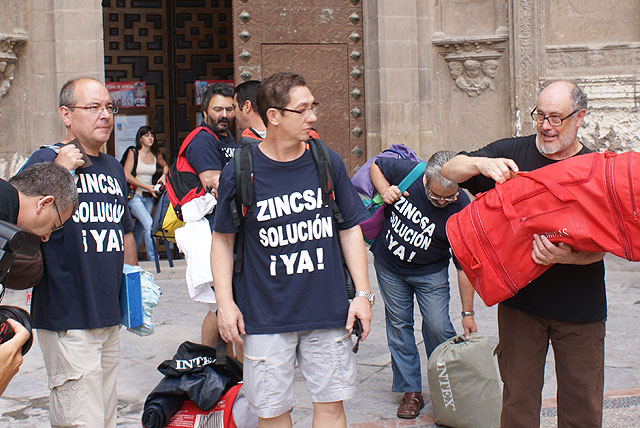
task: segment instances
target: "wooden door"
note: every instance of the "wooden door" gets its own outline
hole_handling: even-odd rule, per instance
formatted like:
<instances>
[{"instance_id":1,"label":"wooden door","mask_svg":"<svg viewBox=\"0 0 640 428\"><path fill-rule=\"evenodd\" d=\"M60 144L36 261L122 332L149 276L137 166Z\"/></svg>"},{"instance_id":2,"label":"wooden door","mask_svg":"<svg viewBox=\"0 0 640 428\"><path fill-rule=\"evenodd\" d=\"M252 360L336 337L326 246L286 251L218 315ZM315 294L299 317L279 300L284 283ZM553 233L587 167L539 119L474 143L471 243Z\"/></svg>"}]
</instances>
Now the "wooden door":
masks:
<instances>
[{"instance_id":1,"label":"wooden door","mask_svg":"<svg viewBox=\"0 0 640 428\"><path fill-rule=\"evenodd\" d=\"M320 103L319 118L316 127L322 139L342 156L348 171L352 173L366 161L364 113L364 84L362 50L362 6L360 0L338 0L312 1L274 0L267 2L249 2L245 0L233 0L233 12L235 56L235 81L240 82L253 79L261 80L278 71L292 71L303 76L315 97Z\"/></svg>"}]
</instances>

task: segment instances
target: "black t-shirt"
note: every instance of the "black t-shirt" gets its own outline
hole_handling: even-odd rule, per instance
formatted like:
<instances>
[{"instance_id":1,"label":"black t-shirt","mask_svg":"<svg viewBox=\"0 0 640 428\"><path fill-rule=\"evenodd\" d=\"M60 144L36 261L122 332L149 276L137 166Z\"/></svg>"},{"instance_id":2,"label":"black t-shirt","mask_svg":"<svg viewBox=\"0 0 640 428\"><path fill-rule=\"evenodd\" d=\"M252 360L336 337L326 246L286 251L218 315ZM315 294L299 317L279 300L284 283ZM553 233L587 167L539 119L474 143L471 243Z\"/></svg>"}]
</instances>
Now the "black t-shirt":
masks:
<instances>
[{"instance_id":1,"label":"black t-shirt","mask_svg":"<svg viewBox=\"0 0 640 428\"><path fill-rule=\"evenodd\" d=\"M9 223L16 224L19 210L19 202L18 191L10 184L6 181L0 179L0 219Z\"/></svg>"},{"instance_id":2,"label":"black t-shirt","mask_svg":"<svg viewBox=\"0 0 640 428\"><path fill-rule=\"evenodd\" d=\"M606 297L604 279L604 262L600 261L589 265L576 265L556 264L504 303L511 308L518 309L537 316L561 321L578 322L592 322L606 319ZM509 158L515 161L521 171L531 171L557 162L542 156L535 145L536 134L525 137L511 138L499 140L475 151L463 154L476 157ZM459 185L474 194L492 189L495 183L492 179L478 175ZM593 152L584 146L577 155Z\"/></svg>"}]
</instances>

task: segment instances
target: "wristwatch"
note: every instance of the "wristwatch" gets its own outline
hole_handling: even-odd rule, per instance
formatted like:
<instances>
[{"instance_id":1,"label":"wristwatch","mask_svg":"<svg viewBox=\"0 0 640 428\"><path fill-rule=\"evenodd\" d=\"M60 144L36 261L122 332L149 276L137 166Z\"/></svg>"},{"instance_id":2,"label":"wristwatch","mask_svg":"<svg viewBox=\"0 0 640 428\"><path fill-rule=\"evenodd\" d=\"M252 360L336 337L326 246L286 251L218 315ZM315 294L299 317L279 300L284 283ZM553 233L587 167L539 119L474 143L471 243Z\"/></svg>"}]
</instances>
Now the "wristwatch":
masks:
<instances>
[{"instance_id":1,"label":"wristwatch","mask_svg":"<svg viewBox=\"0 0 640 428\"><path fill-rule=\"evenodd\" d=\"M375 305L374 304L375 299L375 295L371 293L368 293L364 291L356 291L354 297L362 297L366 299L370 302L371 306Z\"/></svg>"},{"instance_id":2,"label":"wristwatch","mask_svg":"<svg viewBox=\"0 0 640 428\"><path fill-rule=\"evenodd\" d=\"M462 317L466 317L469 316L473 317L475 313L473 312L475 311L462 311L461 313Z\"/></svg>"}]
</instances>

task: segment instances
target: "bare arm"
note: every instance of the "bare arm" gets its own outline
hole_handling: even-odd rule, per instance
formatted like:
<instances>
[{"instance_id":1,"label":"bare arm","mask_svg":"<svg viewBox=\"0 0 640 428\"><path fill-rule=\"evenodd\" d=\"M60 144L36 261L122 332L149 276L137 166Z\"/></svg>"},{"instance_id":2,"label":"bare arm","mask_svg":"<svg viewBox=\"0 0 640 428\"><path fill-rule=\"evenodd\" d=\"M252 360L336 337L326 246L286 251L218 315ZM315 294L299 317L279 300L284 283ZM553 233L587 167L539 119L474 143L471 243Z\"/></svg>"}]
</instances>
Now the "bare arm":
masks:
<instances>
[{"instance_id":1,"label":"bare arm","mask_svg":"<svg viewBox=\"0 0 640 428\"><path fill-rule=\"evenodd\" d=\"M219 182L219 179L221 171L219 170L205 170L198 174L201 182L204 188L211 192L217 198L217 190Z\"/></svg>"},{"instance_id":2,"label":"bare arm","mask_svg":"<svg viewBox=\"0 0 640 428\"><path fill-rule=\"evenodd\" d=\"M473 312L474 305L473 307L474 290L466 274L461 269L457 269L457 273L458 285L461 299L462 309L463 312ZM477 326L473 316L463 316L462 320L462 324L464 331L465 338L469 338L469 334L472 332L477 332Z\"/></svg>"},{"instance_id":3,"label":"bare arm","mask_svg":"<svg viewBox=\"0 0 640 428\"><path fill-rule=\"evenodd\" d=\"M137 248L133 234L134 233L126 233L124 236L124 263L134 266L134 265L138 265L137 252Z\"/></svg>"},{"instance_id":4,"label":"bare arm","mask_svg":"<svg viewBox=\"0 0 640 428\"><path fill-rule=\"evenodd\" d=\"M21 349L23 345L30 337L29 332L19 323L12 319L6 319L15 334L13 338L4 343L0 344L0 395L3 393L11 380L18 372L23 360Z\"/></svg>"},{"instance_id":5,"label":"bare arm","mask_svg":"<svg viewBox=\"0 0 640 428\"><path fill-rule=\"evenodd\" d=\"M357 291L364 291L370 294L370 286L368 276L367 258L362 234L359 224L349 229L339 231L341 246L344 255L345 261L350 273ZM366 299L361 297L357 297L352 300L349 308L347 320L345 327L347 330L351 330L356 317L360 319L363 329L361 340L364 341L370 330L370 323L372 316L371 303Z\"/></svg>"},{"instance_id":6,"label":"bare arm","mask_svg":"<svg viewBox=\"0 0 640 428\"><path fill-rule=\"evenodd\" d=\"M169 167L162 154L160 153L159 153L156 159L158 164L162 169L162 174L158 180L158 182L164 185L166 185L167 176L169 172Z\"/></svg>"},{"instance_id":7,"label":"bare arm","mask_svg":"<svg viewBox=\"0 0 640 428\"><path fill-rule=\"evenodd\" d=\"M538 264L547 265L559 263L562 264L585 265L593 263L602 260L605 254L604 252L582 252L573 250L568 244L561 242L556 245L549 240L546 236L534 234L532 257L533 261Z\"/></svg>"},{"instance_id":8,"label":"bare arm","mask_svg":"<svg viewBox=\"0 0 640 428\"><path fill-rule=\"evenodd\" d=\"M378 166L373 162L370 167L369 172L372 183L386 204L391 204L400 199L403 194L398 187L389 183ZM409 192L405 191L403 196L409 196Z\"/></svg>"},{"instance_id":9,"label":"bare arm","mask_svg":"<svg viewBox=\"0 0 640 428\"><path fill-rule=\"evenodd\" d=\"M458 155L443 165L441 172L444 177L454 182L459 183L463 182L479 174L492 179L498 183L502 183L516 176L519 171L517 164L512 159L502 158L473 157L465 155Z\"/></svg>"},{"instance_id":10,"label":"bare arm","mask_svg":"<svg viewBox=\"0 0 640 428\"><path fill-rule=\"evenodd\" d=\"M211 253L211 267L216 298L218 308L217 312L220 335L225 342L233 342L240 345L242 341L241 335L246 333L243 317L233 298L232 284L233 270L233 253L235 234L227 234L219 233L214 231L212 236Z\"/></svg>"}]
</instances>

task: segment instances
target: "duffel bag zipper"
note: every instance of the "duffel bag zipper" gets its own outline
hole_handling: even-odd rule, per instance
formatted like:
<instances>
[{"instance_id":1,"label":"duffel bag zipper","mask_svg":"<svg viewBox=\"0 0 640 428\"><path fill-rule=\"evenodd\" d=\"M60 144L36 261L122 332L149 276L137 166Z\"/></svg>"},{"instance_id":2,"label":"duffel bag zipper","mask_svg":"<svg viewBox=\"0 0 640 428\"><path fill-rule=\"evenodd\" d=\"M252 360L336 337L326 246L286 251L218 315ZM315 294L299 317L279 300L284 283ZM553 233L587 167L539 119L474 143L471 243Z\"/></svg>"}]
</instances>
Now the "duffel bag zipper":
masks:
<instances>
[{"instance_id":1,"label":"duffel bag zipper","mask_svg":"<svg viewBox=\"0 0 640 428\"><path fill-rule=\"evenodd\" d=\"M627 163L628 167L628 171L629 187L632 205L633 215L633 219L634 223L638 223L637 214L637 210L636 201L633 183L632 174L632 157L630 151L627 155L628 162Z\"/></svg>"},{"instance_id":2,"label":"duffel bag zipper","mask_svg":"<svg viewBox=\"0 0 640 428\"><path fill-rule=\"evenodd\" d=\"M471 222L477 237L481 240L484 252L496 272L500 275L502 280L507 286L512 294L515 295L519 290L500 261L493 246L487 236L478 211L478 203L473 204Z\"/></svg>"},{"instance_id":3,"label":"duffel bag zipper","mask_svg":"<svg viewBox=\"0 0 640 428\"><path fill-rule=\"evenodd\" d=\"M612 212L615 217L618 236L624 252L624 256L627 260L631 260L631 251L628 237L625 231L623 218L616 194L613 180L614 162L616 155L614 154L611 156L606 156L605 175L606 187L608 191L607 196Z\"/></svg>"}]
</instances>

